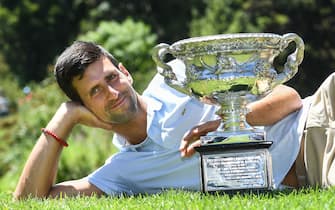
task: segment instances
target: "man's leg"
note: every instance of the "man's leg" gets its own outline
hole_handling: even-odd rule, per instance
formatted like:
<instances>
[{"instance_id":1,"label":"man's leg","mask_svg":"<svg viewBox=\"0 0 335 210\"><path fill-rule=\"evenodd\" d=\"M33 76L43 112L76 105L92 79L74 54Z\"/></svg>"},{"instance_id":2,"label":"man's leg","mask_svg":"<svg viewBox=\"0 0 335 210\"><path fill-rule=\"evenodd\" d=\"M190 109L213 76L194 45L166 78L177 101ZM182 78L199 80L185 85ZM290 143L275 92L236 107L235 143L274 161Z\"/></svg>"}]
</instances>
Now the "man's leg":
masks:
<instances>
[{"instance_id":1,"label":"man's leg","mask_svg":"<svg viewBox=\"0 0 335 210\"><path fill-rule=\"evenodd\" d=\"M335 136L335 74L332 74L326 79L314 95L308 116L306 127L305 140L304 144L305 162L308 184L312 186L318 186L327 187L335 185L335 146L334 142Z\"/></svg>"},{"instance_id":2,"label":"man's leg","mask_svg":"<svg viewBox=\"0 0 335 210\"><path fill-rule=\"evenodd\" d=\"M318 186L327 187L335 185L335 164L334 160L335 148L334 140L335 136L335 128L323 128L313 127L307 129L305 141L305 159L306 169L308 184L312 186Z\"/></svg>"}]
</instances>

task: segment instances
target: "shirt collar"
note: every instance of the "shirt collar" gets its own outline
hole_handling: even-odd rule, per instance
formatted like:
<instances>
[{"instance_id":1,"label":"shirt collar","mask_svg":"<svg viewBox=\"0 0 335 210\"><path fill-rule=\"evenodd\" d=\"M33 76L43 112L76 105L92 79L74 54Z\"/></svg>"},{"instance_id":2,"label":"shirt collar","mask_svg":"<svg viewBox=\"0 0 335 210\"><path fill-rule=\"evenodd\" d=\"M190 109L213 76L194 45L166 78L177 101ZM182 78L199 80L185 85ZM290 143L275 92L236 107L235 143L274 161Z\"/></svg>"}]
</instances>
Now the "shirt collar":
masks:
<instances>
[{"instance_id":1,"label":"shirt collar","mask_svg":"<svg viewBox=\"0 0 335 210\"><path fill-rule=\"evenodd\" d=\"M147 104L147 129L147 135L149 135L148 132L148 130L151 126L154 118L155 112L160 110L162 107L162 103L149 97L143 96L142 96L145 101ZM133 149L137 148L141 146L145 143L146 140L145 140L139 144L133 145L128 143L126 139L120 135L116 133L115 133L113 137L113 144L119 149Z\"/></svg>"}]
</instances>

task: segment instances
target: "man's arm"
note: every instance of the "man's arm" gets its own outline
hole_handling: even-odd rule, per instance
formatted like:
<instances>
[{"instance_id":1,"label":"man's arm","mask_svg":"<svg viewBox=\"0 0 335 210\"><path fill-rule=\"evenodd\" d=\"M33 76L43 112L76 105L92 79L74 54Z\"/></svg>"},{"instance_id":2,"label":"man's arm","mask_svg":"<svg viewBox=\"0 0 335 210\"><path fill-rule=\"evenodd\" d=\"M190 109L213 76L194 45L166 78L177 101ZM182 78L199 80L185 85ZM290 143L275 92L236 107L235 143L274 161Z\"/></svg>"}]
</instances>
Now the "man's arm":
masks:
<instances>
[{"instance_id":1,"label":"man's arm","mask_svg":"<svg viewBox=\"0 0 335 210\"><path fill-rule=\"evenodd\" d=\"M65 182L54 186L54 182L57 174L58 163L63 146L49 135L42 133L28 158L14 193L14 197L17 199L26 198L29 196L38 197L47 197L49 196L56 197L60 194L66 195L90 194L94 193L99 194L103 194L100 190L83 179L74 181ZM66 140L74 126L79 123L91 126L104 128L107 129L111 129L111 125L105 124L98 119L89 111L85 107L73 102L66 102L61 105L46 127L46 129L51 131L56 134L61 139Z\"/></svg>"},{"instance_id":2,"label":"man's arm","mask_svg":"<svg viewBox=\"0 0 335 210\"><path fill-rule=\"evenodd\" d=\"M294 89L284 85L279 85L269 94L260 100L248 104L248 108L252 111L246 115L246 119L249 124L254 126L257 125L270 125L275 123L287 116L289 114L301 108L303 104L299 95ZM206 135L208 132L216 130L220 124L220 120L215 120L196 126L190 130L190 132L182 139L180 147L181 155L187 157L193 155L195 151L194 147L200 145L200 136Z\"/></svg>"},{"instance_id":3,"label":"man's arm","mask_svg":"<svg viewBox=\"0 0 335 210\"><path fill-rule=\"evenodd\" d=\"M246 119L249 124L254 126L261 125L271 125L277 122L285 117L289 114L301 108L302 106L302 101L299 94L292 88L284 85L279 85L270 93L266 96L260 100L253 102L248 105L251 111L246 115Z\"/></svg>"}]
</instances>

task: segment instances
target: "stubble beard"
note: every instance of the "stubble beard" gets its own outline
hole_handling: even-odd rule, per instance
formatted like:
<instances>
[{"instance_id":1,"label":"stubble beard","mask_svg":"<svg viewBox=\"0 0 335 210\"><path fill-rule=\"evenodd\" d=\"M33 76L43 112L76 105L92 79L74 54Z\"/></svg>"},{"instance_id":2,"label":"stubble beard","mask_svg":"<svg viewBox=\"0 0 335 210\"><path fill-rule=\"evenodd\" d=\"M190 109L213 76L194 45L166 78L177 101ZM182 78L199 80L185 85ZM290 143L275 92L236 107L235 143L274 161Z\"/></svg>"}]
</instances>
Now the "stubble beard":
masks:
<instances>
[{"instance_id":1,"label":"stubble beard","mask_svg":"<svg viewBox=\"0 0 335 210\"><path fill-rule=\"evenodd\" d=\"M139 111L138 103L137 99L136 94L132 94L131 96L125 96L127 97L125 102L127 107L121 107L121 110L115 111L110 111L109 107L113 106L109 104L108 104L106 108L105 107L105 112L108 113L108 118L111 123L117 124L121 124L126 123L130 121L135 118L136 115Z\"/></svg>"}]
</instances>

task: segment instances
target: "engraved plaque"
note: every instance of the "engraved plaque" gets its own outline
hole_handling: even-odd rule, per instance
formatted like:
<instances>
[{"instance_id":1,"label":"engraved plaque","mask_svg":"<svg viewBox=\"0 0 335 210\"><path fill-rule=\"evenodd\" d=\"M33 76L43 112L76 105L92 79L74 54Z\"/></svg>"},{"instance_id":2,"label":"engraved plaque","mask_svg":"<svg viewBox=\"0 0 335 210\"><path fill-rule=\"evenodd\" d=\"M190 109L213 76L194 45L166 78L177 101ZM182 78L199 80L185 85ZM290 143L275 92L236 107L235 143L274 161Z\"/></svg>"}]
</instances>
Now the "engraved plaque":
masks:
<instances>
[{"instance_id":1,"label":"engraved plaque","mask_svg":"<svg viewBox=\"0 0 335 210\"><path fill-rule=\"evenodd\" d=\"M204 191L230 190L249 189L269 189L272 185L271 162L268 150L266 149L259 149L257 150L244 150L231 152L221 153L206 154L202 156L203 182Z\"/></svg>"}]
</instances>

